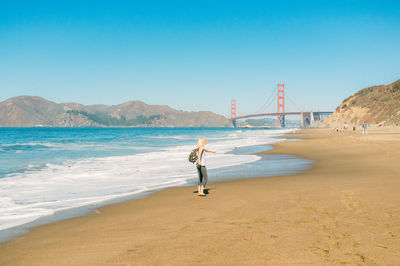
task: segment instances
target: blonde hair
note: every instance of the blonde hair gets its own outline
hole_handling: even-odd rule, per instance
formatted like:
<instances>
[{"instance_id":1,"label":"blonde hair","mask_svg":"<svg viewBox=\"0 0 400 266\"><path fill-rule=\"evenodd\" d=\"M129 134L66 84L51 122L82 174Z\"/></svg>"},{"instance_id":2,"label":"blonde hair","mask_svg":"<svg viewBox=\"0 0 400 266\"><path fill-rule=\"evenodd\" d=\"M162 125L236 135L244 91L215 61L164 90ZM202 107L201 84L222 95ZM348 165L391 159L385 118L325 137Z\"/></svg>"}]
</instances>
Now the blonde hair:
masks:
<instances>
[{"instance_id":1,"label":"blonde hair","mask_svg":"<svg viewBox=\"0 0 400 266\"><path fill-rule=\"evenodd\" d=\"M205 138L199 138L197 145L198 148L205 145L207 143Z\"/></svg>"}]
</instances>

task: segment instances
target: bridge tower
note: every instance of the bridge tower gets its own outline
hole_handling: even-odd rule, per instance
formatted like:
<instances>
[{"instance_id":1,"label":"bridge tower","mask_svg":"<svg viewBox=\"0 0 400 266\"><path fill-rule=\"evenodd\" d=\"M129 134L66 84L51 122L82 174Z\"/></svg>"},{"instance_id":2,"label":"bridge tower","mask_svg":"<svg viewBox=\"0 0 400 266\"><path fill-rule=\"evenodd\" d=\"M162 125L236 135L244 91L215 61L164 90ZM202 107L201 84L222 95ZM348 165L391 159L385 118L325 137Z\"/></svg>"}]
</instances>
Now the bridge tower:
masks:
<instances>
[{"instance_id":1,"label":"bridge tower","mask_svg":"<svg viewBox=\"0 0 400 266\"><path fill-rule=\"evenodd\" d=\"M278 84L278 97L277 108L278 118L278 126L284 127L285 125L285 115L284 115L280 113L285 113L285 87L283 82L282 84Z\"/></svg>"},{"instance_id":2,"label":"bridge tower","mask_svg":"<svg viewBox=\"0 0 400 266\"><path fill-rule=\"evenodd\" d=\"M231 127L236 127L236 100L231 100Z\"/></svg>"}]
</instances>

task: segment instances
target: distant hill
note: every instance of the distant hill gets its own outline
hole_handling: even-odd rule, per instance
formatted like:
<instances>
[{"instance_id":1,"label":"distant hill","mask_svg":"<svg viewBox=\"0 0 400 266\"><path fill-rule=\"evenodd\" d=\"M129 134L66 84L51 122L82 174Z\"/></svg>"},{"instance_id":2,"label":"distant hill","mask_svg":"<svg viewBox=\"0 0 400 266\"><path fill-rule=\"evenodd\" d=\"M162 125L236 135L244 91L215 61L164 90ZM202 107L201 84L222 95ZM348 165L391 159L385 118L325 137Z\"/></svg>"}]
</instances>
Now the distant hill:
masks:
<instances>
[{"instance_id":1,"label":"distant hill","mask_svg":"<svg viewBox=\"0 0 400 266\"><path fill-rule=\"evenodd\" d=\"M253 126L276 126L277 124L277 119L275 116L274 118L270 118L252 119L246 119L243 124ZM300 121L286 119L285 121L285 125L288 127L291 127L300 126Z\"/></svg>"},{"instance_id":2,"label":"distant hill","mask_svg":"<svg viewBox=\"0 0 400 266\"><path fill-rule=\"evenodd\" d=\"M192 112L179 111L165 105L149 105L143 102L137 101L132 101L113 106L103 105L93 105L87 106L77 103L56 103L37 96L19 96L0 102L0 127L30 127L41 126L64 127L94 127L117 126L146 126L163 127L170 126L179 127L183 126L188 127L223 127L229 125L229 120L223 116L208 111Z\"/></svg>"},{"instance_id":3,"label":"distant hill","mask_svg":"<svg viewBox=\"0 0 400 266\"><path fill-rule=\"evenodd\" d=\"M400 125L400 79L390 84L374 86L363 89L343 101L336 109L336 110L332 116L324 121L325 124L333 126L341 126L346 124L349 126L360 125L365 119L368 124L398 125Z\"/></svg>"}]
</instances>

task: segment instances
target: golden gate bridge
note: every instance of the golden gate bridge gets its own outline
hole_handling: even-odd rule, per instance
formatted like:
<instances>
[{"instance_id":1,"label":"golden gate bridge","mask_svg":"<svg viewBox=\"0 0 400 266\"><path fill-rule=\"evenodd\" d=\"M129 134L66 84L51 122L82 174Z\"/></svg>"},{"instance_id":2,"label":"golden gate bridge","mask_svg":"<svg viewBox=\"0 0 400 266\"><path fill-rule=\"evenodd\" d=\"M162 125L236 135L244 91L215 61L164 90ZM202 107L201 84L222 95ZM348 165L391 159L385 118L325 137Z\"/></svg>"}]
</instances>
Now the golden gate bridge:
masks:
<instances>
[{"instance_id":1,"label":"golden gate bridge","mask_svg":"<svg viewBox=\"0 0 400 266\"><path fill-rule=\"evenodd\" d=\"M254 114L252 114L237 116L237 104L236 100L231 100L231 126L236 128L237 124L237 120L242 119L251 118L273 116L277 117L277 127L285 127L286 123L285 119L287 115L288 116L301 116L301 126L303 127L314 124L317 121L321 121L326 118L332 115L333 112L329 111L305 111L285 112L285 87L284 83L279 83L277 86L277 90L274 89L272 96L274 96L277 92L277 112L270 112L266 113L262 112L259 112L263 107L272 104L271 99L273 99L272 97Z\"/></svg>"}]
</instances>

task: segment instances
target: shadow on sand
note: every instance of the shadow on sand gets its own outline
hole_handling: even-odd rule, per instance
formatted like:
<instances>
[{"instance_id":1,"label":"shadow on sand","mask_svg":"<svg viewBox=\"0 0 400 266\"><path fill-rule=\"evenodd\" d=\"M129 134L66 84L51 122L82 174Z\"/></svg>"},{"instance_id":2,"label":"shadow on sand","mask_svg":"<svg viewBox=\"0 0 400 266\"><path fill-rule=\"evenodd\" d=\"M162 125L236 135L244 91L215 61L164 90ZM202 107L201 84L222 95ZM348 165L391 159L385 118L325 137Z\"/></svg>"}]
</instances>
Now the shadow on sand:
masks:
<instances>
[{"instance_id":1,"label":"shadow on sand","mask_svg":"<svg viewBox=\"0 0 400 266\"><path fill-rule=\"evenodd\" d=\"M208 195L210 190L216 189L214 188L210 188L208 189L204 189L204 194ZM193 193L198 193L197 189L196 191L193 191Z\"/></svg>"}]
</instances>

